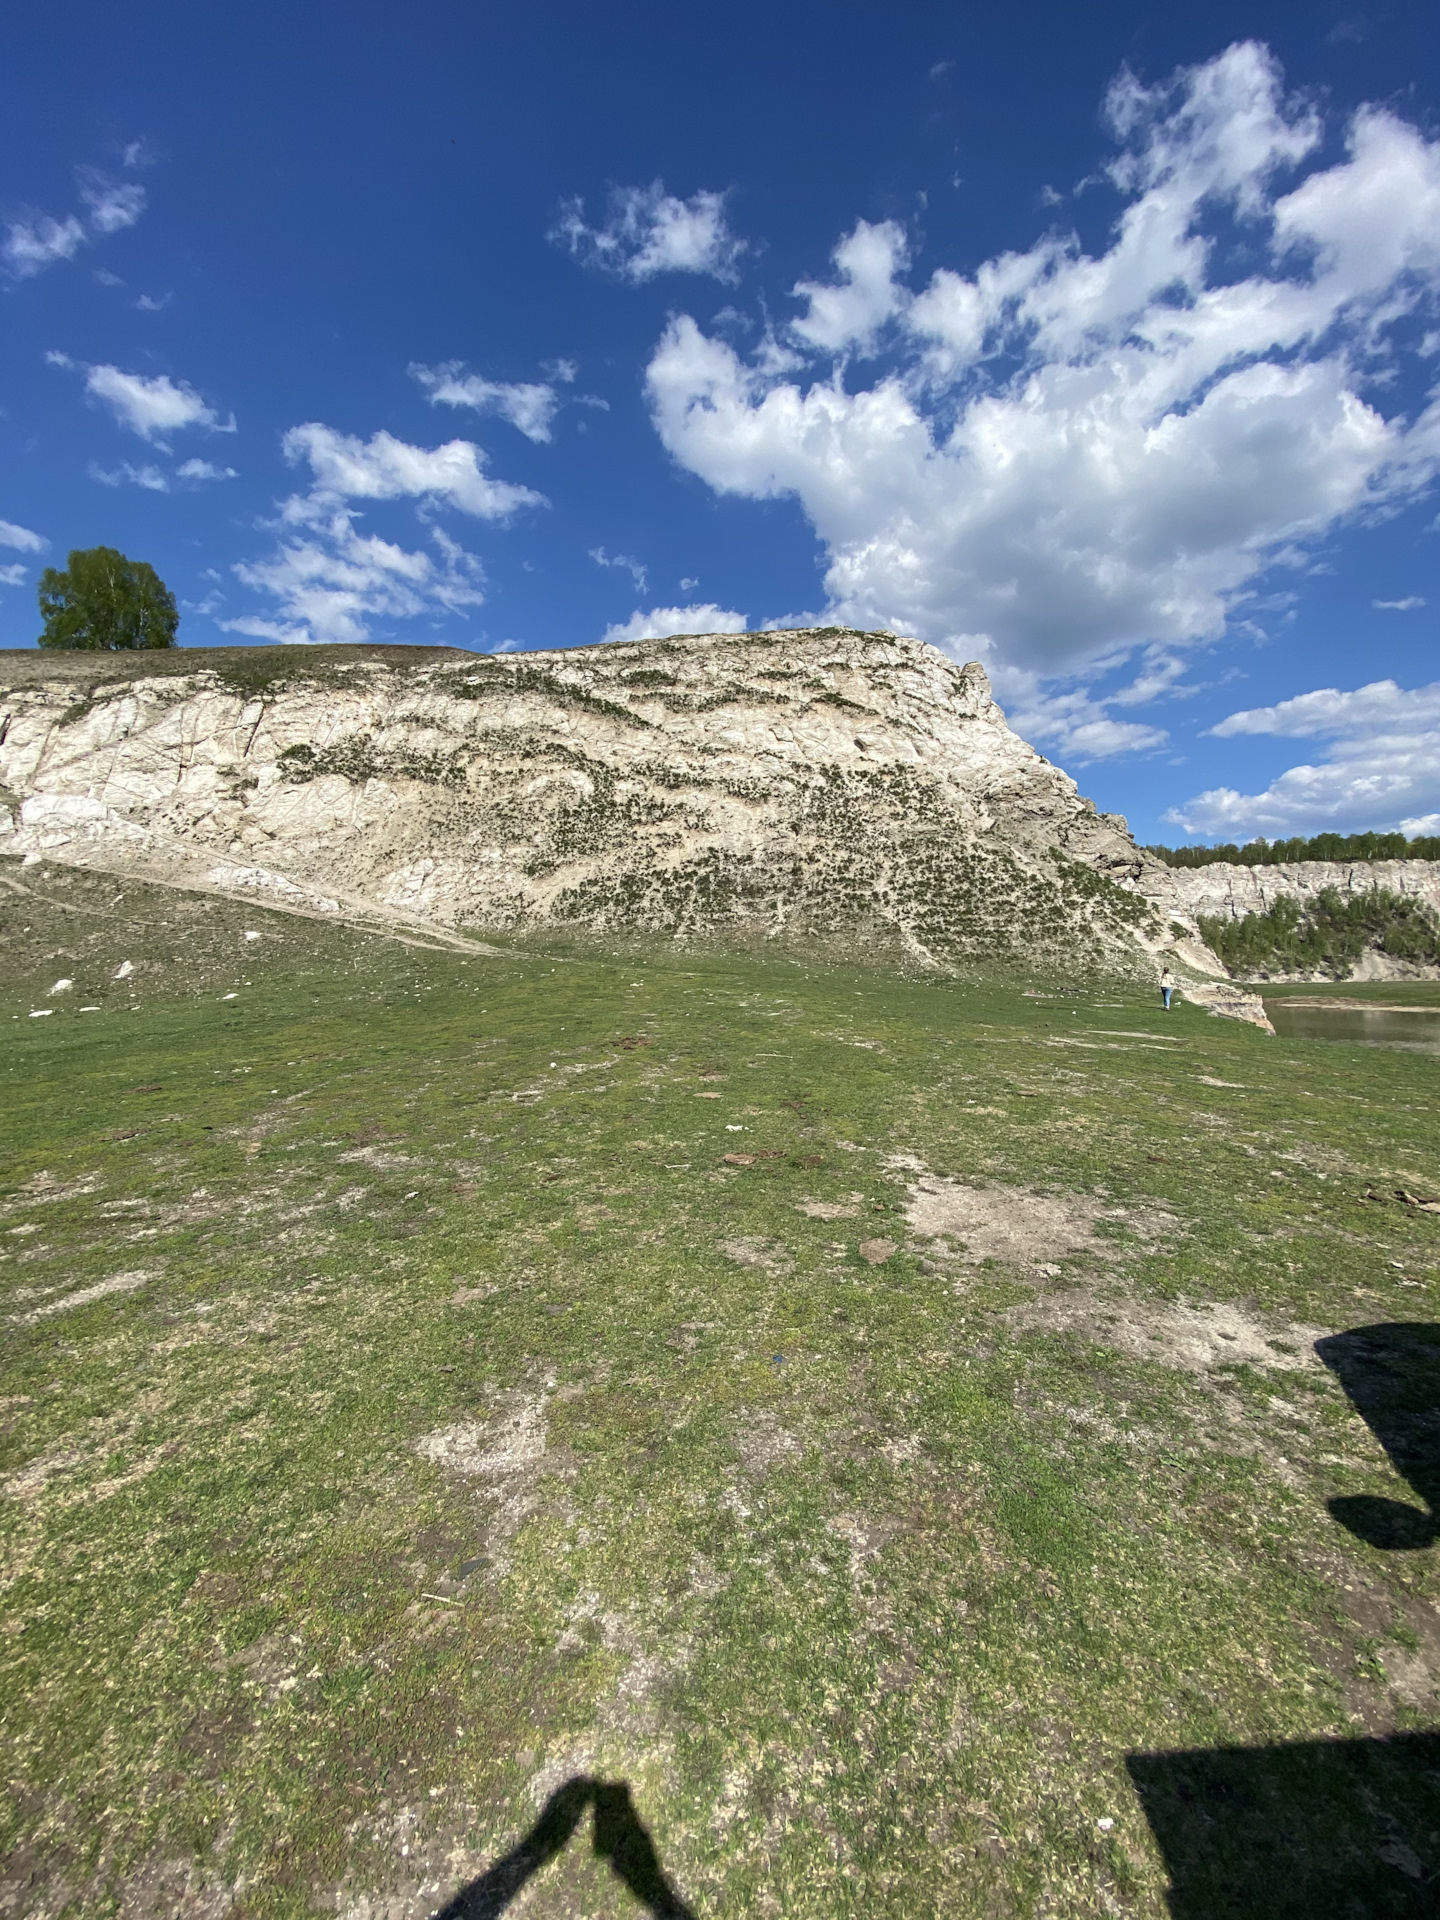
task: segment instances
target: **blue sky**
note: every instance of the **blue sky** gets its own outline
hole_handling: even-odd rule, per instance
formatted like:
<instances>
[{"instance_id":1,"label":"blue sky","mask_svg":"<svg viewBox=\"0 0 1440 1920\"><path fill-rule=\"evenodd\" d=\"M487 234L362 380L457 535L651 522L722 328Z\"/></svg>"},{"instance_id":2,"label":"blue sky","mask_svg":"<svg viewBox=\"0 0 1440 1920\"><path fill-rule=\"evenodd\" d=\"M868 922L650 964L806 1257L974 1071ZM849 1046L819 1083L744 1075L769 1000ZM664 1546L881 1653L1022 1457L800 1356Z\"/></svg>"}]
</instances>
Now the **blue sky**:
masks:
<instances>
[{"instance_id":1,"label":"blue sky","mask_svg":"<svg viewBox=\"0 0 1440 1920\"><path fill-rule=\"evenodd\" d=\"M1014 723L1145 838L1212 838L1394 826L1440 832L1440 497L1440 17L1431 6L730 5L726 7L259 4L32 9L8 26L0 198L0 646L34 644L38 569L102 541L153 563L181 600L184 646L365 637L508 649L586 645L607 635L837 621L904 630L987 665Z\"/></svg>"}]
</instances>

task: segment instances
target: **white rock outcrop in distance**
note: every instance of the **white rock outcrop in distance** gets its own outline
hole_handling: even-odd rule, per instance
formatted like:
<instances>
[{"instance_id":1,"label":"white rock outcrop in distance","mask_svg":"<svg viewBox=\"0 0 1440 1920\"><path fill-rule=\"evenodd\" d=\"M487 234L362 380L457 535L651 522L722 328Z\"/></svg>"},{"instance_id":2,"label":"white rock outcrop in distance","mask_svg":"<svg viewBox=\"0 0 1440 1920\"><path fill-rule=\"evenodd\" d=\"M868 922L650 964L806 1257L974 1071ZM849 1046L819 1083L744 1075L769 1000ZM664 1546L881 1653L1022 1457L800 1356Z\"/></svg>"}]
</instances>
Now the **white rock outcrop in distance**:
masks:
<instances>
[{"instance_id":1,"label":"white rock outcrop in distance","mask_svg":"<svg viewBox=\"0 0 1440 1920\"><path fill-rule=\"evenodd\" d=\"M882 936L934 961L988 955L1077 970L1093 965L1153 968L1153 951L1174 937L1143 896L1164 888L1168 872L1009 728L979 665L957 666L928 645L882 633L808 629L765 634L688 636L557 652L491 656L421 648L226 649L145 655L0 655L0 782L10 793L0 850L265 897L318 913L361 913L409 924L495 928L566 922L599 928ZM1202 947L1178 949L1207 971L1221 971Z\"/></svg>"},{"instance_id":2,"label":"white rock outcrop in distance","mask_svg":"<svg viewBox=\"0 0 1440 1920\"><path fill-rule=\"evenodd\" d=\"M1433 911L1440 912L1440 862L1421 860L1385 860L1369 862L1300 862L1262 866L1217 862L1201 868L1164 869L1163 881L1152 896L1195 915L1234 920L1268 911L1280 897L1309 902L1325 889L1334 889L1346 898L1378 888L1420 900ZM1153 872L1147 876L1146 893L1150 893L1157 879Z\"/></svg>"}]
</instances>

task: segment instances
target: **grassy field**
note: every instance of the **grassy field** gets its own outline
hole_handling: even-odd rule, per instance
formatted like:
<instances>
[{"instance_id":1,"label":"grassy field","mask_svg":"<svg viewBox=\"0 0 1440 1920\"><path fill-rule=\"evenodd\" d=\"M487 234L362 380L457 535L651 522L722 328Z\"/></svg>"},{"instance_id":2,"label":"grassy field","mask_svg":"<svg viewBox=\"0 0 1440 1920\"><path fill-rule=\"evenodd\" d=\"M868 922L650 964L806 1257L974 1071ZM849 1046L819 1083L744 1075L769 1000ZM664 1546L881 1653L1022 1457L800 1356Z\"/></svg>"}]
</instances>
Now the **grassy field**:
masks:
<instances>
[{"instance_id":1,"label":"grassy field","mask_svg":"<svg viewBox=\"0 0 1440 1920\"><path fill-rule=\"evenodd\" d=\"M1435 1060L1420 1054L1276 1039L1121 986L926 980L762 956L511 943L497 958L420 950L270 912L9 862L0 903L3 1064L0 1704L0 1916L560 1916L1365 1915L1431 1912L1440 1860L1440 1621L1429 1503L1439 1490L1437 1252Z\"/></svg>"}]
</instances>

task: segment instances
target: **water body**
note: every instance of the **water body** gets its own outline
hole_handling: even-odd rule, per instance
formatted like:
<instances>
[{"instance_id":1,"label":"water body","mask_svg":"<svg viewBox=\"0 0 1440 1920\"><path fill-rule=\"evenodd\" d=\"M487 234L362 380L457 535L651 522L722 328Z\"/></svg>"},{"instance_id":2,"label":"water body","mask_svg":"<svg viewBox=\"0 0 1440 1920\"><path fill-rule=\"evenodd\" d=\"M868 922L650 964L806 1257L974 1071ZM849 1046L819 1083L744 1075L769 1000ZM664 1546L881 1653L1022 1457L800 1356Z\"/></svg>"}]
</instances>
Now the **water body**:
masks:
<instances>
[{"instance_id":1,"label":"water body","mask_svg":"<svg viewBox=\"0 0 1440 1920\"><path fill-rule=\"evenodd\" d=\"M1265 999L1265 1008L1279 1036L1286 1038L1315 1039L1440 1054L1440 1007L1400 1011L1388 1008L1306 1004L1283 998Z\"/></svg>"}]
</instances>

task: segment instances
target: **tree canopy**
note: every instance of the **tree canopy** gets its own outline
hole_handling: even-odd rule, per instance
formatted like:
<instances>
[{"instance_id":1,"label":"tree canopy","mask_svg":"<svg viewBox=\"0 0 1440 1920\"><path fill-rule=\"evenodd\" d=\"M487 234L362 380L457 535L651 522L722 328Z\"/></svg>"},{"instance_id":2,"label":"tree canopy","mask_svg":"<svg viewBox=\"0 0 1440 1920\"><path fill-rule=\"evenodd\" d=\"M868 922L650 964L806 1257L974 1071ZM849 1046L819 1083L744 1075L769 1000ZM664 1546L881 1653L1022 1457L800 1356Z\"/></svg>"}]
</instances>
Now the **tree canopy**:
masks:
<instances>
[{"instance_id":1,"label":"tree canopy","mask_svg":"<svg viewBox=\"0 0 1440 1920\"><path fill-rule=\"evenodd\" d=\"M1174 868L1199 868L1216 862L1260 866L1306 861L1345 862L1402 859L1440 860L1440 837L1408 838L1401 832L1371 832L1348 835L1328 832L1307 838L1301 837L1271 841L1260 838L1240 846L1231 843L1173 848L1152 844L1145 849Z\"/></svg>"},{"instance_id":2,"label":"tree canopy","mask_svg":"<svg viewBox=\"0 0 1440 1920\"><path fill-rule=\"evenodd\" d=\"M117 550L104 546L70 552L66 571L46 567L39 580L39 606L45 625L39 641L41 647L90 650L167 648L175 646L179 616L175 599L148 562L130 560Z\"/></svg>"}]
</instances>

